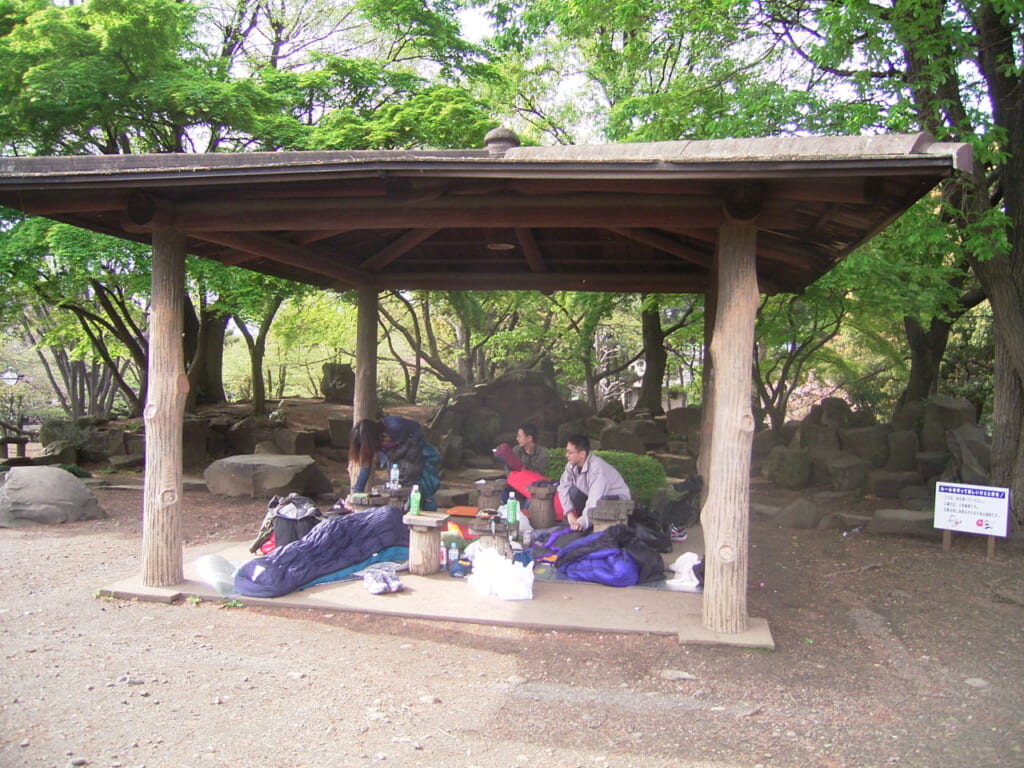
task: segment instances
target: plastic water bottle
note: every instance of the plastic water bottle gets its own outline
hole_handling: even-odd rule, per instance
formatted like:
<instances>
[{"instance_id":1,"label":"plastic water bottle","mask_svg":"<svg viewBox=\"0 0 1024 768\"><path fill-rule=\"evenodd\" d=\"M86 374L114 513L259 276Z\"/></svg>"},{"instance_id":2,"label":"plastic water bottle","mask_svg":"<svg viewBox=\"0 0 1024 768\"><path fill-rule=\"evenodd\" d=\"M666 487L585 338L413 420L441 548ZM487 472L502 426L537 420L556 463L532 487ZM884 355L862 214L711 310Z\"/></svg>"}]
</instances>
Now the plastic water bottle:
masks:
<instances>
[{"instance_id":1,"label":"plastic water bottle","mask_svg":"<svg viewBox=\"0 0 1024 768\"><path fill-rule=\"evenodd\" d=\"M413 485L409 498L409 515L419 515L421 511L421 493L418 485Z\"/></svg>"},{"instance_id":2,"label":"plastic water bottle","mask_svg":"<svg viewBox=\"0 0 1024 768\"><path fill-rule=\"evenodd\" d=\"M441 543L439 553L439 564L442 569L446 569L448 565L448 553L443 543Z\"/></svg>"},{"instance_id":3,"label":"plastic water bottle","mask_svg":"<svg viewBox=\"0 0 1024 768\"><path fill-rule=\"evenodd\" d=\"M450 564L456 562L459 558L460 554L458 546L456 542L452 541L450 544L448 552L448 563Z\"/></svg>"},{"instance_id":4,"label":"plastic water bottle","mask_svg":"<svg viewBox=\"0 0 1024 768\"><path fill-rule=\"evenodd\" d=\"M514 529L518 529L518 522L519 504L517 498L511 497L506 504L506 517L509 524Z\"/></svg>"},{"instance_id":5,"label":"plastic water bottle","mask_svg":"<svg viewBox=\"0 0 1024 768\"><path fill-rule=\"evenodd\" d=\"M388 487L391 489L396 489L400 488L400 473L399 466L396 462L391 465Z\"/></svg>"}]
</instances>

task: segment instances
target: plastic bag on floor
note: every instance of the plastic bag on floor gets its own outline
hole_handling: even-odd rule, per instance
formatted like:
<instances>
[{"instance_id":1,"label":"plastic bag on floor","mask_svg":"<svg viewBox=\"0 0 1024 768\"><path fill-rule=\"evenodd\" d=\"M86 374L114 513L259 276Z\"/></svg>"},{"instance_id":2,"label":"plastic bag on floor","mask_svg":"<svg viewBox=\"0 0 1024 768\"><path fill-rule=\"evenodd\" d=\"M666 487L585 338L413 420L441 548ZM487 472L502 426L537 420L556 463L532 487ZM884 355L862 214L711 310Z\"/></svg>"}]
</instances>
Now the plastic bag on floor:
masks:
<instances>
[{"instance_id":1,"label":"plastic bag on floor","mask_svg":"<svg viewBox=\"0 0 1024 768\"><path fill-rule=\"evenodd\" d=\"M505 558L494 549L483 549L478 552L473 562L473 570L467 580L477 593L483 596L494 595L504 600L529 600L533 598L534 562L525 565Z\"/></svg>"},{"instance_id":2,"label":"plastic bag on floor","mask_svg":"<svg viewBox=\"0 0 1024 768\"><path fill-rule=\"evenodd\" d=\"M207 554L197 559L196 566L200 581L216 590L220 596L227 596L235 594L234 583L234 576L237 569L236 565L220 555L214 554Z\"/></svg>"}]
</instances>

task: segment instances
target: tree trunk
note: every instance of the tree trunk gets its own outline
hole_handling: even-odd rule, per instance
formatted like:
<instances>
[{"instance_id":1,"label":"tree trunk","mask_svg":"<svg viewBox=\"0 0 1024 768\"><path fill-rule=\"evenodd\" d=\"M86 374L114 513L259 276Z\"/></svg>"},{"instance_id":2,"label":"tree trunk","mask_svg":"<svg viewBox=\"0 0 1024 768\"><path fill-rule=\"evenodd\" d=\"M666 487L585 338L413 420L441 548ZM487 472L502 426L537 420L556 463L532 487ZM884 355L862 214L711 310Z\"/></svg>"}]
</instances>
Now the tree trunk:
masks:
<instances>
[{"instance_id":1,"label":"tree trunk","mask_svg":"<svg viewBox=\"0 0 1024 768\"><path fill-rule=\"evenodd\" d=\"M357 423L365 419L375 419L378 405L377 394L377 343L378 305L379 299L377 291L371 288L360 288L358 294L358 304L353 422Z\"/></svg>"},{"instance_id":2,"label":"tree trunk","mask_svg":"<svg viewBox=\"0 0 1024 768\"><path fill-rule=\"evenodd\" d=\"M189 381L184 370L182 334L183 328L184 268L186 240L183 234L170 231L158 231L153 233L152 304L149 349L149 391L144 413L146 432L146 465L144 489L143 545L142 576L145 586L163 587L183 582L183 543L181 525L182 503L182 426Z\"/></svg>"},{"instance_id":3,"label":"tree trunk","mask_svg":"<svg viewBox=\"0 0 1024 768\"><path fill-rule=\"evenodd\" d=\"M653 415L664 414L662 403L662 388L668 356L664 343L665 335L661 325L660 306L646 307L641 310L642 333L644 353L646 364L636 409L649 411Z\"/></svg>"},{"instance_id":4,"label":"tree trunk","mask_svg":"<svg viewBox=\"0 0 1024 768\"><path fill-rule=\"evenodd\" d=\"M192 411L197 404L212 404L226 402L226 396L223 385L223 351L228 317L205 308L201 312L194 340L194 352L188 371L190 391L186 409Z\"/></svg>"},{"instance_id":5,"label":"tree trunk","mask_svg":"<svg viewBox=\"0 0 1024 768\"><path fill-rule=\"evenodd\" d=\"M752 223L727 221L720 227L718 253L718 304L711 351L714 368L713 422L710 452L710 472L707 501L701 514L705 540L705 572L703 610L703 626L713 632L731 634L744 632L748 627L746 600L747 583L750 461L754 428L750 394L753 344L758 291L755 263L756 228Z\"/></svg>"}]
</instances>

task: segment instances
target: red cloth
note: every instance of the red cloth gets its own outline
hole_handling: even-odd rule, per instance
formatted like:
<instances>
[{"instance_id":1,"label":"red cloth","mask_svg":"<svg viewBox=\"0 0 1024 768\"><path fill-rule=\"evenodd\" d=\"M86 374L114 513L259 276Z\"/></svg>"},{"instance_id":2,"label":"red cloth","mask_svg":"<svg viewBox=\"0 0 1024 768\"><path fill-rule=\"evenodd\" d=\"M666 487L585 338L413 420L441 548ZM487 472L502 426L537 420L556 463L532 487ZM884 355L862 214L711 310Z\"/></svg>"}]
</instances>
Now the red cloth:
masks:
<instances>
[{"instance_id":1,"label":"red cloth","mask_svg":"<svg viewBox=\"0 0 1024 768\"><path fill-rule=\"evenodd\" d=\"M532 484L539 481L550 482L550 479L538 473L532 471L520 469L509 473L506 483L518 493L524 496L528 499L532 498L532 494L528 487ZM558 494L556 493L553 500L556 514L556 519L561 520L564 518L564 511ZM526 513L529 517L528 509Z\"/></svg>"}]
</instances>

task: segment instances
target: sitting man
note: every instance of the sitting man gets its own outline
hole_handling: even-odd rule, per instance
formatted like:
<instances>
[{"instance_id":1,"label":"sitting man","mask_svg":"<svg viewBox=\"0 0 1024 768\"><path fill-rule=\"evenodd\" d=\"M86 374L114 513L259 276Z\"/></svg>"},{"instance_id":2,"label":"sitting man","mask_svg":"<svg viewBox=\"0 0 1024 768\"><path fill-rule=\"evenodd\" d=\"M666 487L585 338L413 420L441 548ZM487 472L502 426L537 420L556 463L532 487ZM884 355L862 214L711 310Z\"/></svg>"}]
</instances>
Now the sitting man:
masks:
<instances>
[{"instance_id":1,"label":"sitting man","mask_svg":"<svg viewBox=\"0 0 1024 768\"><path fill-rule=\"evenodd\" d=\"M602 498L631 499L630 490L619 472L606 461L591 453L589 438L582 435L573 435L567 439L566 453L567 463L558 485L558 495L566 518L572 530L584 530L591 527L588 513L595 508Z\"/></svg>"},{"instance_id":2,"label":"sitting man","mask_svg":"<svg viewBox=\"0 0 1024 768\"><path fill-rule=\"evenodd\" d=\"M516 445L512 449L514 454L522 463L522 469L542 475L547 475L548 451L537 443L538 429L533 423L524 423L517 428Z\"/></svg>"}]
</instances>

